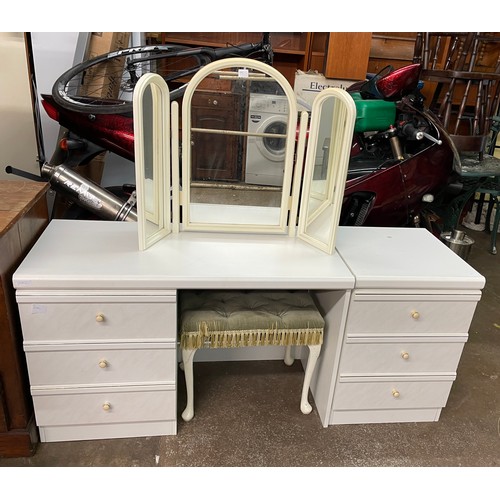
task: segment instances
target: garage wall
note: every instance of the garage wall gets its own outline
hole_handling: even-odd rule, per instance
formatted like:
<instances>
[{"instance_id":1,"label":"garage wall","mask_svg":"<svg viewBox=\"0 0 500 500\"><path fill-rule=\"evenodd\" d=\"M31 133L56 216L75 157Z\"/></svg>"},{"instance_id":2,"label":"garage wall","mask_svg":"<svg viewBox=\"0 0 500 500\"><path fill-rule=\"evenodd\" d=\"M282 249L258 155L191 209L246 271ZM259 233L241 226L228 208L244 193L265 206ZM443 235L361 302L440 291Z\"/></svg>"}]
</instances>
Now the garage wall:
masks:
<instances>
[{"instance_id":1,"label":"garage wall","mask_svg":"<svg viewBox=\"0 0 500 500\"><path fill-rule=\"evenodd\" d=\"M0 179L19 180L19 177L5 173L5 167L10 166L27 171L38 176L40 172L38 158L36 137L32 107L32 103L24 36L24 32L0 32L0 59L3 65L0 89Z\"/></svg>"}]
</instances>

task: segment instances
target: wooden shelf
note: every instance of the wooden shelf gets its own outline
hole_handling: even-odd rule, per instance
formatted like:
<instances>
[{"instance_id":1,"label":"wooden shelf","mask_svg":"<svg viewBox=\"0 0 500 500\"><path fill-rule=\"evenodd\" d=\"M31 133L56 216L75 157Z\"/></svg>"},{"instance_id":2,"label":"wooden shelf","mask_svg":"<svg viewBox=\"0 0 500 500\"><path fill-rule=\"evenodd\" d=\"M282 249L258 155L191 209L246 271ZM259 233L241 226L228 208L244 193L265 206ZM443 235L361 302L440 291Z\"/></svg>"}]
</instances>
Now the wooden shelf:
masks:
<instances>
[{"instance_id":1,"label":"wooden shelf","mask_svg":"<svg viewBox=\"0 0 500 500\"><path fill-rule=\"evenodd\" d=\"M306 32L270 32L270 39L274 54L274 67L284 75L293 87L296 69L306 71L311 68L309 64L311 60L313 34ZM146 39L148 44L161 44L174 43L194 47L210 47L214 48L249 43L259 43L264 35L260 32L242 32L238 33L228 32L210 32L206 33L194 32L147 32ZM317 50L314 56L315 66L323 65L324 51L320 57L321 50Z\"/></svg>"},{"instance_id":2,"label":"wooden shelf","mask_svg":"<svg viewBox=\"0 0 500 500\"><path fill-rule=\"evenodd\" d=\"M146 33L146 39L154 43L176 43L193 46L221 47L249 43L257 43L261 41L263 34L258 32L249 32L237 33L229 32L215 33L211 32L207 33L193 32L159 32L157 33ZM304 54L307 48L307 33L272 33L271 31L270 36L272 45L274 51L279 53Z\"/></svg>"},{"instance_id":3,"label":"wooden shelf","mask_svg":"<svg viewBox=\"0 0 500 500\"><path fill-rule=\"evenodd\" d=\"M274 67L284 75L293 87L296 70L315 70L329 78L364 79L367 72L377 72L389 63L397 68L411 63L416 32L341 33L313 32L270 32L270 38L274 53ZM240 33L228 32L156 32L146 33L147 43L175 43L193 47L221 47L246 43L257 43L262 40L262 32L244 32Z\"/></svg>"},{"instance_id":4,"label":"wooden shelf","mask_svg":"<svg viewBox=\"0 0 500 500\"><path fill-rule=\"evenodd\" d=\"M375 32L372 36L371 47L368 68L368 72L376 73L388 65L392 65L395 69L412 63L416 32Z\"/></svg>"}]
</instances>

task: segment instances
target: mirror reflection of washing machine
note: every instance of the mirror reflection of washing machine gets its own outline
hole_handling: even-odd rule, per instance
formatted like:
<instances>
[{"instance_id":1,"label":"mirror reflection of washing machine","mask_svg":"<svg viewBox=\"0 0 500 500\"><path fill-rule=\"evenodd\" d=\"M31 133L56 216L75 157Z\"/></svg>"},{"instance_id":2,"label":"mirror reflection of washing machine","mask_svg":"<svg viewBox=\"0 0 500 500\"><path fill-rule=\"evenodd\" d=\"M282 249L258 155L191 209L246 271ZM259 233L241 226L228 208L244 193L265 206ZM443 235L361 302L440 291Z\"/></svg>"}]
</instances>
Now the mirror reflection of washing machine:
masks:
<instances>
[{"instance_id":1,"label":"mirror reflection of washing machine","mask_svg":"<svg viewBox=\"0 0 500 500\"><path fill-rule=\"evenodd\" d=\"M280 135L286 135L288 124L288 98L283 96L264 94L250 94L248 112L248 132L259 134L275 134L277 137L249 136L247 143L245 178L245 183L273 186L282 186L283 182L285 152L286 146L286 138Z\"/></svg>"}]
</instances>

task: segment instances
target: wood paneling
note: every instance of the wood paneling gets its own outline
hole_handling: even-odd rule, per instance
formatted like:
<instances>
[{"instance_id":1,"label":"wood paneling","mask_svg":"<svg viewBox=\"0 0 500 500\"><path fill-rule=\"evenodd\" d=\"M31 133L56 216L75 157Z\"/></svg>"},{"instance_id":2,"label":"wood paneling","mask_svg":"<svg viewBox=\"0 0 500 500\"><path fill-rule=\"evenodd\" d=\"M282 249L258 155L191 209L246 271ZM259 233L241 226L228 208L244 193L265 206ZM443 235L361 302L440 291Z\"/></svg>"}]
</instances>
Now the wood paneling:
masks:
<instances>
[{"instance_id":1,"label":"wood paneling","mask_svg":"<svg viewBox=\"0 0 500 500\"><path fill-rule=\"evenodd\" d=\"M391 65L395 68L399 68L412 63L415 41L417 32L374 32L372 35L371 47L369 57L368 72L373 73L377 73L387 65Z\"/></svg>"},{"instance_id":2,"label":"wood paneling","mask_svg":"<svg viewBox=\"0 0 500 500\"><path fill-rule=\"evenodd\" d=\"M25 360L22 350L22 336L18 311L12 281L12 275L48 223L48 213L45 195L48 188L46 183L19 181L0 181L0 358L0 456L6 457L29 456L33 454L37 440L37 435L33 417L33 411L27 378Z\"/></svg>"},{"instance_id":3,"label":"wood paneling","mask_svg":"<svg viewBox=\"0 0 500 500\"><path fill-rule=\"evenodd\" d=\"M328 78L356 80L364 80L366 76L371 45L372 35L370 32L344 32L340 33L330 33L324 74Z\"/></svg>"}]
</instances>

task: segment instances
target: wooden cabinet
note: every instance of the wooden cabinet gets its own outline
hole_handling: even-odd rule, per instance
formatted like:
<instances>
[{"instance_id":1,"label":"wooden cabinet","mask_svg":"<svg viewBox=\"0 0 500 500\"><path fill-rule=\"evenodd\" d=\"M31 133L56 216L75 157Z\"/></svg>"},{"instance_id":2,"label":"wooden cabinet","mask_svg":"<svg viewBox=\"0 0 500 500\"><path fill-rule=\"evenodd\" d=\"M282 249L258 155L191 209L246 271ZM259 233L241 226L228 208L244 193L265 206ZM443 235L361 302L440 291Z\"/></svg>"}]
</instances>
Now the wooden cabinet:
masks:
<instances>
[{"instance_id":1,"label":"wooden cabinet","mask_svg":"<svg viewBox=\"0 0 500 500\"><path fill-rule=\"evenodd\" d=\"M377 73L388 65L392 65L396 69L412 63L417 32L373 32L372 37L368 65L368 72L373 73Z\"/></svg>"},{"instance_id":2,"label":"wooden cabinet","mask_svg":"<svg viewBox=\"0 0 500 500\"><path fill-rule=\"evenodd\" d=\"M32 455L39 439L34 422L32 404L27 377L25 360L22 351L22 336L12 279L12 275L48 223L48 213L46 199L47 184L21 181L0 181L0 347L0 457L16 457Z\"/></svg>"},{"instance_id":3,"label":"wooden cabinet","mask_svg":"<svg viewBox=\"0 0 500 500\"><path fill-rule=\"evenodd\" d=\"M208 134L200 132L193 132L192 139L192 180L232 181L241 180L242 174L242 140L239 136L224 134ZM192 127L203 129L228 130L241 130L239 120L245 118L241 116L243 107L241 102L243 98L237 94L207 91L198 91L193 96L191 109L192 115Z\"/></svg>"},{"instance_id":4,"label":"wooden cabinet","mask_svg":"<svg viewBox=\"0 0 500 500\"><path fill-rule=\"evenodd\" d=\"M324 74L327 78L354 80L364 80L367 73L368 63L368 59L370 51L372 35L370 32L349 32L335 33L333 32L329 34L328 48Z\"/></svg>"}]
</instances>

